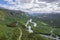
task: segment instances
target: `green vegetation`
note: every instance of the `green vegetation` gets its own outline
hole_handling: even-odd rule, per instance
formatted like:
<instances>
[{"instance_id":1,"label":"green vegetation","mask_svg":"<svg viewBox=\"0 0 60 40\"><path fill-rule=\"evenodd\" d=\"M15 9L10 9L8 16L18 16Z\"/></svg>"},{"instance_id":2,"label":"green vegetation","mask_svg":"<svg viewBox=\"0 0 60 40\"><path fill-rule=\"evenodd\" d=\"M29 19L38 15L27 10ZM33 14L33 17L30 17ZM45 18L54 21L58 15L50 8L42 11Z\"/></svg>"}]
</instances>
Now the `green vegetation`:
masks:
<instances>
[{"instance_id":1,"label":"green vegetation","mask_svg":"<svg viewBox=\"0 0 60 40\"><path fill-rule=\"evenodd\" d=\"M53 40L48 38L43 37L40 35L38 34L45 34L49 35L51 30L53 27L52 27L48 24L43 21L41 21L41 20L37 18L33 18L33 21L37 23L37 27L33 27L33 25L32 24L28 24L32 26L32 31L33 29L34 33L30 33L28 32L26 27L25 26L26 23L30 17L28 14L20 11L21 12L17 11L13 11L4 9L0 9L0 40L19 40L19 36L21 35L21 31L22 33L21 40ZM60 36L60 31L59 33L60 29L59 28L55 28L54 33ZM20 27L20 31L19 29Z\"/></svg>"},{"instance_id":2,"label":"green vegetation","mask_svg":"<svg viewBox=\"0 0 60 40\"><path fill-rule=\"evenodd\" d=\"M25 25L26 21L28 20L28 17L27 16L28 16L28 14L27 15L24 12L19 12L19 13L15 11L11 11L11 10L0 9L0 40L18 40L20 34L20 30L18 29L18 25L19 25L19 28L22 26L22 27L25 27L23 25ZM24 24L22 25L22 24ZM19 23L19 24L18 23ZM21 23L21 24L20 24Z\"/></svg>"},{"instance_id":3,"label":"green vegetation","mask_svg":"<svg viewBox=\"0 0 60 40\"><path fill-rule=\"evenodd\" d=\"M40 34L38 33L43 34L50 35L51 33L52 28L54 31L53 32L54 34L59 36L60 38L60 27L55 26L53 22L51 25L48 21L50 20L46 21L45 19L45 21L38 18L39 17L34 17L33 20L37 23L37 27L32 27L32 28L36 34ZM60 24L60 23L59 22L59 24Z\"/></svg>"}]
</instances>

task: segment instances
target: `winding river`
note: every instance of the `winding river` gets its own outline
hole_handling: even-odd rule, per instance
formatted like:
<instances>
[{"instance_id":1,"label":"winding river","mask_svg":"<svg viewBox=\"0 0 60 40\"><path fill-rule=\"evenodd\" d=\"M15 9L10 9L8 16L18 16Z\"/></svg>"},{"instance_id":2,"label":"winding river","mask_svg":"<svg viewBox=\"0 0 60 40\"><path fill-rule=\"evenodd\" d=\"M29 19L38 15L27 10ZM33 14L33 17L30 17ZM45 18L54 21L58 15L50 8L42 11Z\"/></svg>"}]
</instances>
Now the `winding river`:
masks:
<instances>
[{"instance_id":1,"label":"winding river","mask_svg":"<svg viewBox=\"0 0 60 40\"><path fill-rule=\"evenodd\" d=\"M29 33L33 33L33 29L32 31L30 24L28 27L29 22L33 24L34 28L35 26L36 28L37 24L38 23L32 22L32 19L29 19L26 24L26 26L25 24L26 28L28 28ZM60 36L54 35L57 37L53 37L53 28L51 31L51 35L50 35L38 34L40 35L47 38L58 40L60 40L59 37Z\"/></svg>"},{"instance_id":2,"label":"winding river","mask_svg":"<svg viewBox=\"0 0 60 40\"><path fill-rule=\"evenodd\" d=\"M28 28L29 33L33 33L33 29L32 31L31 26L28 26L29 23L32 23L35 28L37 25L37 23L31 21L33 20L31 19L29 20L28 20L25 26Z\"/></svg>"}]
</instances>

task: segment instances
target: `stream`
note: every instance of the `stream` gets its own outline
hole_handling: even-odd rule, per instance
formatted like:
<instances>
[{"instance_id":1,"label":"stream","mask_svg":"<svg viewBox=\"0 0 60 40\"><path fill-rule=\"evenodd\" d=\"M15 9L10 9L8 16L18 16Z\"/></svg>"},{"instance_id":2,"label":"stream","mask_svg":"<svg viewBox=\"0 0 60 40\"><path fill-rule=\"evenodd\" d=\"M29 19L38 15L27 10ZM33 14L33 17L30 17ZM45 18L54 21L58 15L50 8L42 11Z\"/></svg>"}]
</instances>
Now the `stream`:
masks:
<instances>
[{"instance_id":1,"label":"stream","mask_svg":"<svg viewBox=\"0 0 60 40\"><path fill-rule=\"evenodd\" d=\"M59 37L60 36L55 35L55 37L52 35L54 35L53 31L54 31L52 28L51 33L50 35L38 34L40 35L47 38L58 40L60 40ZM37 25L37 23L33 22L32 23L32 19L29 19L26 24L26 26L25 24L26 28L28 28L29 33L33 33L33 29L32 31L30 24L28 27L29 22L35 25L32 26L36 27Z\"/></svg>"},{"instance_id":2,"label":"stream","mask_svg":"<svg viewBox=\"0 0 60 40\"><path fill-rule=\"evenodd\" d=\"M34 21L33 23L31 18L30 20L28 20L25 26L28 28L29 33L33 33L33 29L32 31L31 26L28 26L29 22L35 25L32 26L36 27L37 25Z\"/></svg>"}]
</instances>

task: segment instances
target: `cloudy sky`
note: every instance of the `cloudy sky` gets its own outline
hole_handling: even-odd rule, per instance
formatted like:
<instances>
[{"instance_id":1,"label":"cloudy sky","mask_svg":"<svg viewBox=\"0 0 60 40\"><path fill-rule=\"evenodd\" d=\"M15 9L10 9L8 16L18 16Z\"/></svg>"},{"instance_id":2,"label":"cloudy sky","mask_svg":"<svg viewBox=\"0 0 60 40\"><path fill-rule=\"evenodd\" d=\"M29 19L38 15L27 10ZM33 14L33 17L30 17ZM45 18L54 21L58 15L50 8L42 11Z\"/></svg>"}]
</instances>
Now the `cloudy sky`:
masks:
<instances>
[{"instance_id":1,"label":"cloudy sky","mask_svg":"<svg viewBox=\"0 0 60 40\"><path fill-rule=\"evenodd\" d=\"M0 0L0 7L4 7L4 8L12 10L21 10L27 12L39 12L44 13L49 12L47 13L56 12L60 12L60 0Z\"/></svg>"}]
</instances>

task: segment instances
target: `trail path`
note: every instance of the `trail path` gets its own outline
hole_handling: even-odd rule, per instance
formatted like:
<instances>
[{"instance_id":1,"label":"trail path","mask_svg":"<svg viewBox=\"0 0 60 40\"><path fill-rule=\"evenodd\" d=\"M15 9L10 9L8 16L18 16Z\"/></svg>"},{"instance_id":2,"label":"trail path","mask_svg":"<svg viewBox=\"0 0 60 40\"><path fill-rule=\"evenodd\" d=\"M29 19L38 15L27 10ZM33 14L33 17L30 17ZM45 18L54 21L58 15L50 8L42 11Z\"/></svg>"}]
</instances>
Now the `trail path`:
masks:
<instances>
[{"instance_id":1,"label":"trail path","mask_svg":"<svg viewBox=\"0 0 60 40\"><path fill-rule=\"evenodd\" d=\"M22 34L22 32L21 28L17 28L20 30L20 35L18 40L21 40Z\"/></svg>"}]
</instances>

